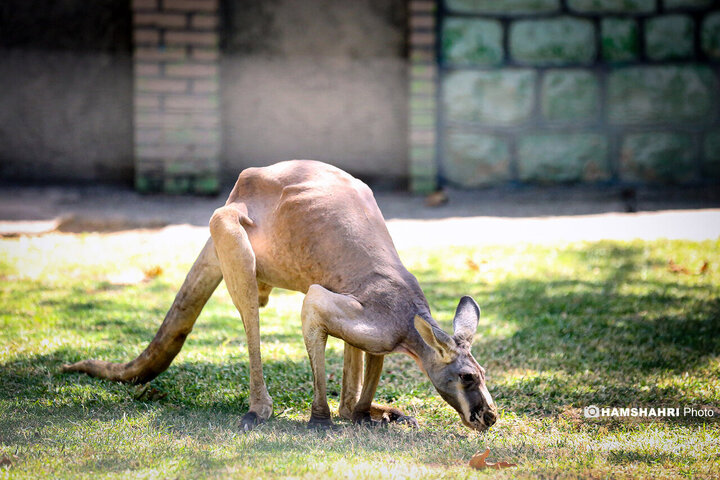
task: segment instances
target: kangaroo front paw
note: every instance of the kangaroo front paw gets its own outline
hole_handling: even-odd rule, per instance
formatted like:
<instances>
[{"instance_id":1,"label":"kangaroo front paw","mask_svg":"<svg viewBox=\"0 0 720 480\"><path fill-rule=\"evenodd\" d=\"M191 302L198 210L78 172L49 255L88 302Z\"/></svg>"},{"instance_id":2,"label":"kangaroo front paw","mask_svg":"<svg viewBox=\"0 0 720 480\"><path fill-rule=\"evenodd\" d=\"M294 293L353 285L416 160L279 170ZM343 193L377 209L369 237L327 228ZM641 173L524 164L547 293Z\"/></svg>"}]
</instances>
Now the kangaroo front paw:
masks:
<instances>
[{"instance_id":1,"label":"kangaroo front paw","mask_svg":"<svg viewBox=\"0 0 720 480\"><path fill-rule=\"evenodd\" d=\"M408 425L409 426L413 428L419 428L419 426L418 422L415 418L415 417L410 416L402 415L393 420L395 423Z\"/></svg>"},{"instance_id":2,"label":"kangaroo front paw","mask_svg":"<svg viewBox=\"0 0 720 480\"><path fill-rule=\"evenodd\" d=\"M258 425L266 421L263 419L254 412L247 412L242 418L240 424L241 429L245 432L247 432L253 429Z\"/></svg>"},{"instance_id":3,"label":"kangaroo front paw","mask_svg":"<svg viewBox=\"0 0 720 480\"><path fill-rule=\"evenodd\" d=\"M387 423L386 419L378 420L373 420L371 416L370 412L355 412L352 419L355 424L370 427L374 427L386 425Z\"/></svg>"},{"instance_id":4,"label":"kangaroo front paw","mask_svg":"<svg viewBox=\"0 0 720 480\"><path fill-rule=\"evenodd\" d=\"M307 425L307 429L320 430L334 430L337 428L334 424L330 418L325 418L313 416L311 415L310 419Z\"/></svg>"}]
</instances>

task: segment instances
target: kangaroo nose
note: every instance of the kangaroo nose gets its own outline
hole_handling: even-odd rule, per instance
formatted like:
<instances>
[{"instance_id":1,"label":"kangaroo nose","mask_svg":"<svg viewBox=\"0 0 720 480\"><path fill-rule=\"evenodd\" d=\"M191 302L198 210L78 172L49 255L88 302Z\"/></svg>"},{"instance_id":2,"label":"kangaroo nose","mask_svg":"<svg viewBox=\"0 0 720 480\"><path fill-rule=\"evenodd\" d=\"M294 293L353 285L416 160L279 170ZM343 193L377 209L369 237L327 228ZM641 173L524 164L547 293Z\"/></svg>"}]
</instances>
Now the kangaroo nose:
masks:
<instances>
[{"instance_id":1,"label":"kangaroo nose","mask_svg":"<svg viewBox=\"0 0 720 480\"><path fill-rule=\"evenodd\" d=\"M490 410L486 410L483 414L483 420L485 424L488 428L495 424L497 420L497 413L494 411Z\"/></svg>"}]
</instances>

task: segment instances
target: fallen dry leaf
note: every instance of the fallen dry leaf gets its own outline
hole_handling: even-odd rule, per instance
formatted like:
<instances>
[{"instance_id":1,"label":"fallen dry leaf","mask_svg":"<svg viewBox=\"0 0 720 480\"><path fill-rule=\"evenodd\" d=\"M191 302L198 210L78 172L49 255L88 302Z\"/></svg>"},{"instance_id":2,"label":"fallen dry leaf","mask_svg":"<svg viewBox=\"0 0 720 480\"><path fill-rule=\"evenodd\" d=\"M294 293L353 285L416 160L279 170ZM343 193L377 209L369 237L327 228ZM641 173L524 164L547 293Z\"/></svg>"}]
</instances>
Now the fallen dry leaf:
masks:
<instances>
[{"instance_id":1,"label":"fallen dry leaf","mask_svg":"<svg viewBox=\"0 0 720 480\"><path fill-rule=\"evenodd\" d=\"M515 464L502 461L497 463L487 462L486 460L490 453L490 449L486 448L485 452L474 454L469 463L470 467L478 470L486 468L491 468L498 469L511 467L518 466Z\"/></svg>"},{"instance_id":2,"label":"fallen dry leaf","mask_svg":"<svg viewBox=\"0 0 720 480\"><path fill-rule=\"evenodd\" d=\"M154 266L149 268L148 268L143 271L144 274L146 279L150 279L155 278L159 276L163 273L163 268L159 266Z\"/></svg>"},{"instance_id":3,"label":"fallen dry leaf","mask_svg":"<svg viewBox=\"0 0 720 480\"><path fill-rule=\"evenodd\" d=\"M145 383L147 384L139 385L135 390L133 396L135 400L144 401L154 401L159 400L166 397L167 393L162 392L153 387L149 383Z\"/></svg>"},{"instance_id":4,"label":"fallen dry leaf","mask_svg":"<svg viewBox=\"0 0 720 480\"><path fill-rule=\"evenodd\" d=\"M11 457L3 456L0 459L0 467L6 466L9 468L13 465L14 461L12 460L17 460L18 457L14 454L11 459Z\"/></svg>"},{"instance_id":5,"label":"fallen dry leaf","mask_svg":"<svg viewBox=\"0 0 720 480\"><path fill-rule=\"evenodd\" d=\"M440 190L430 194L426 196L425 201L425 205L429 207L436 207L441 206L447 203L449 199L446 193Z\"/></svg>"},{"instance_id":6,"label":"fallen dry leaf","mask_svg":"<svg viewBox=\"0 0 720 480\"><path fill-rule=\"evenodd\" d=\"M673 273L680 274L690 274L690 271L684 266L676 264L672 258L668 262L668 270Z\"/></svg>"},{"instance_id":7,"label":"fallen dry leaf","mask_svg":"<svg viewBox=\"0 0 720 480\"><path fill-rule=\"evenodd\" d=\"M692 273L688 268L682 265L676 264L672 258L668 262L668 270L673 273L691 275ZM698 275L703 275L708 271L709 267L709 262L704 261L697 274Z\"/></svg>"},{"instance_id":8,"label":"fallen dry leaf","mask_svg":"<svg viewBox=\"0 0 720 480\"><path fill-rule=\"evenodd\" d=\"M470 258L467 258L466 260L466 264L470 270L474 271L476 272L480 270L480 268L478 264Z\"/></svg>"}]
</instances>

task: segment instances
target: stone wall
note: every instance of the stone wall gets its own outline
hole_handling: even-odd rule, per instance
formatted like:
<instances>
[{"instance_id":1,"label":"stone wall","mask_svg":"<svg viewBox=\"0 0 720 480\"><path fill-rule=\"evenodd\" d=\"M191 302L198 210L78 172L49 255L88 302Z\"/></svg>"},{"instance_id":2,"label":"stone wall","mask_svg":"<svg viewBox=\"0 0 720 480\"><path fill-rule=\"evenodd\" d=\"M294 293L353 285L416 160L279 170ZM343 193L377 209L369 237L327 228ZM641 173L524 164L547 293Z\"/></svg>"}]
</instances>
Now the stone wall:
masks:
<instances>
[{"instance_id":1,"label":"stone wall","mask_svg":"<svg viewBox=\"0 0 720 480\"><path fill-rule=\"evenodd\" d=\"M440 124L438 149L441 179L458 186L473 187L511 182L548 184L576 182L665 183L696 183L720 181L720 13L714 0L447 0L439 6Z\"/></svg>"}]
</instances>

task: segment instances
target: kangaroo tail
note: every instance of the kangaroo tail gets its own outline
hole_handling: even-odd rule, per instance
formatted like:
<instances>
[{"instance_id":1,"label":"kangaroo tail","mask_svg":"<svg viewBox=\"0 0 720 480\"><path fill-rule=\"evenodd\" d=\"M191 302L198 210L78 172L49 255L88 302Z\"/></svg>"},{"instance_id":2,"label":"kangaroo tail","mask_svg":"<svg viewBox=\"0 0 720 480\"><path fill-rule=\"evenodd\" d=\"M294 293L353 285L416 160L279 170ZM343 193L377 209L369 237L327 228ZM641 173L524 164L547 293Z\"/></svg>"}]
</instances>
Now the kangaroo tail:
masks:
<instances>
[{"instance_id":1,"label":"kangaroo tail","mask_svg":"<svg viewBox=\"0 0 720 480\"><path fill-rule=\"evenodd\" d=\"M190 270L163 322L151 343L137 358L127 363L115 363L98 360L86 360L62 366L62 372L83 372L92 376L117 381L141 384L150 381L167 369L182 347L202 309L223 278L212 239L209 239Z\"/></svg>"}]
</instances>

